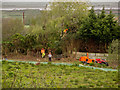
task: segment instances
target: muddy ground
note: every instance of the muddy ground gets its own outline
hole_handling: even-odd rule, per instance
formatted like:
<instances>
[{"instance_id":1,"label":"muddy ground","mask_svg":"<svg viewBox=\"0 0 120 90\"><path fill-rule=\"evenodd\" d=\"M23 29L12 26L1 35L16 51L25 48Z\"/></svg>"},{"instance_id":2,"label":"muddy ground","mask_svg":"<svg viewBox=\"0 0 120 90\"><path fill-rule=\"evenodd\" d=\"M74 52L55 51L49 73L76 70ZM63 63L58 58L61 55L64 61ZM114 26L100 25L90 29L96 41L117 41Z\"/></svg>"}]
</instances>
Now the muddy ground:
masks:
<instances>
[{"instance_id":1,"label":"muddy ground","mask_svg":"<svg viewBox=\"0 0 120 90\"><path fill-rule=\"evenodd\" d=\"M44 62L48 62L49 60L48 56L46 54L45 58L41 58L41 56L36 56L28 55L16 54L18 55L12 54L11 54L7 56L7 59L10 60L25 61L33 61ZM73 63L79 63L79 60L76 59L72 57L64 58L59 58L61 59L55 58L55 56L52 57L52 62L57 62L61 63L59 62ZM109 67L114 68L118 68L118 63L116 62L109 62L108 60Z\"/></svg>"}]
</instances>

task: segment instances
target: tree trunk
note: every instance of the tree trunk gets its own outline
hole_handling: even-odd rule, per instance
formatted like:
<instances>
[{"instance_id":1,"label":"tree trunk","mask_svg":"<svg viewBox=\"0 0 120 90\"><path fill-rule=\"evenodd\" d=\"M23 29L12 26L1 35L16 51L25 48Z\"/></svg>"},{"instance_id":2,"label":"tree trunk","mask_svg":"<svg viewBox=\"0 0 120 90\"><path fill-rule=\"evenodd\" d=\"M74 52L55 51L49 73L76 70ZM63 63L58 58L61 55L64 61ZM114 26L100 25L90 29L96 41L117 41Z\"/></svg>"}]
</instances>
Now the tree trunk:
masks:
<instances>
[{"instance_id":1,"label":"tree trunk","mask_svg":"<svg viewBox=\"0 0 120 90\"><path fill-rule=\"evenodd\" d=\"M29 49L27 49L27 55L29 55Z\"/></svg>"},{"instance_id":2,"label":"tree trunk","mask_svg":"<svg viewBox=\"0 0 120 90\"><path fill-rule=\"evenodd\" d=\"M17 55L18 52L16 48L15 52Z\"/></svg>"}]
</instances>

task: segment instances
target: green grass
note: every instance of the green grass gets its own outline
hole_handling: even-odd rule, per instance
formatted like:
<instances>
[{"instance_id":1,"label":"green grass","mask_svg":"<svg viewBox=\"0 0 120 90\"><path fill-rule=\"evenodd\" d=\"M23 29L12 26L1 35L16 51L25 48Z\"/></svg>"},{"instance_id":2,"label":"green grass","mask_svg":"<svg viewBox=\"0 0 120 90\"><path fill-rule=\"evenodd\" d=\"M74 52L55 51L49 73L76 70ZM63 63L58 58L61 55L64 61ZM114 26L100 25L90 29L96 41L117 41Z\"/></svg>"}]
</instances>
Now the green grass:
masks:
<instances>
[{"instance_id":1,"label":"green grass","mask_svg":"<svg viewBox=\"0 0 120 90\"><path fill-rule=\"evenodd\" d=\"M37 66L33 64L24 63L12 62L3 61L2 64L2 87L5 88L117 88L118 86L118 72L107 72L99 70L95 70L87 68L74 66L69 66L61 65L57 66L50 63L46 65L44 64L37 65Z\"/></svg>"}]
</instances>

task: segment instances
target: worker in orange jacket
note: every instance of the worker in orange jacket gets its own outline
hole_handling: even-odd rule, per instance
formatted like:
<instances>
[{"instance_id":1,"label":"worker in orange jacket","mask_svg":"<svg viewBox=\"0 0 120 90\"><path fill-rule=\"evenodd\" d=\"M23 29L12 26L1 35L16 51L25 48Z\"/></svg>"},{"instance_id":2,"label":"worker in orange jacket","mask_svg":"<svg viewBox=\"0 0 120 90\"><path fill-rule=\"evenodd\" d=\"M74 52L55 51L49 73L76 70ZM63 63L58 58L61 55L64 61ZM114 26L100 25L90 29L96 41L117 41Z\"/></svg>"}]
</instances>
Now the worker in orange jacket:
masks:
<instances>
[{"instance_id":1,"label":"worker in orange jacket","mask_svg":"<svg viewBox=\"0 0 120 90\"><path fill-rule=\"evenodd\" d=\"M65 33L69 30L67 29L65 29L64 32Z\"/></svg>"},{"instance_id":2,"label":"worker in orange jacket","mask_svg":"<svg viewBox=\"0 0 120 90\"><path fill-rule=\"evenodd\" d=\"M45 56L45 49L43 48L41 49L42 57L43 59Z\"/></svg>"}]
</instances>

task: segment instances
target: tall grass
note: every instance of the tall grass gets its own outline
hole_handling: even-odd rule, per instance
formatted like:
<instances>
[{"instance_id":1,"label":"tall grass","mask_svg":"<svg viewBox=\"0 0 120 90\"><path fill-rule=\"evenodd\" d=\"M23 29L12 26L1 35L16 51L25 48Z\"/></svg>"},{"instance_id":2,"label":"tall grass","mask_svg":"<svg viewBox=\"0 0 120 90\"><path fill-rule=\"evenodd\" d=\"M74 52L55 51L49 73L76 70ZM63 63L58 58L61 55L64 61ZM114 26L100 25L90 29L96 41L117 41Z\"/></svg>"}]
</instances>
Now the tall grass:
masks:
<instances>
[{"instance_id":1,"label":"tall grass","mask_svg":"<svg viewBox=\"0 0 120 90\"><path fill-rule=\"evenodd\" d=\"M108 55L109 53L108 59L109 65L113 66L114 67L118 67L118 62L119 50L118 51L120 42L117 38L115 41L114 39L110 45L109 44L108 51Z\"/></svg>"}]
</instances>

